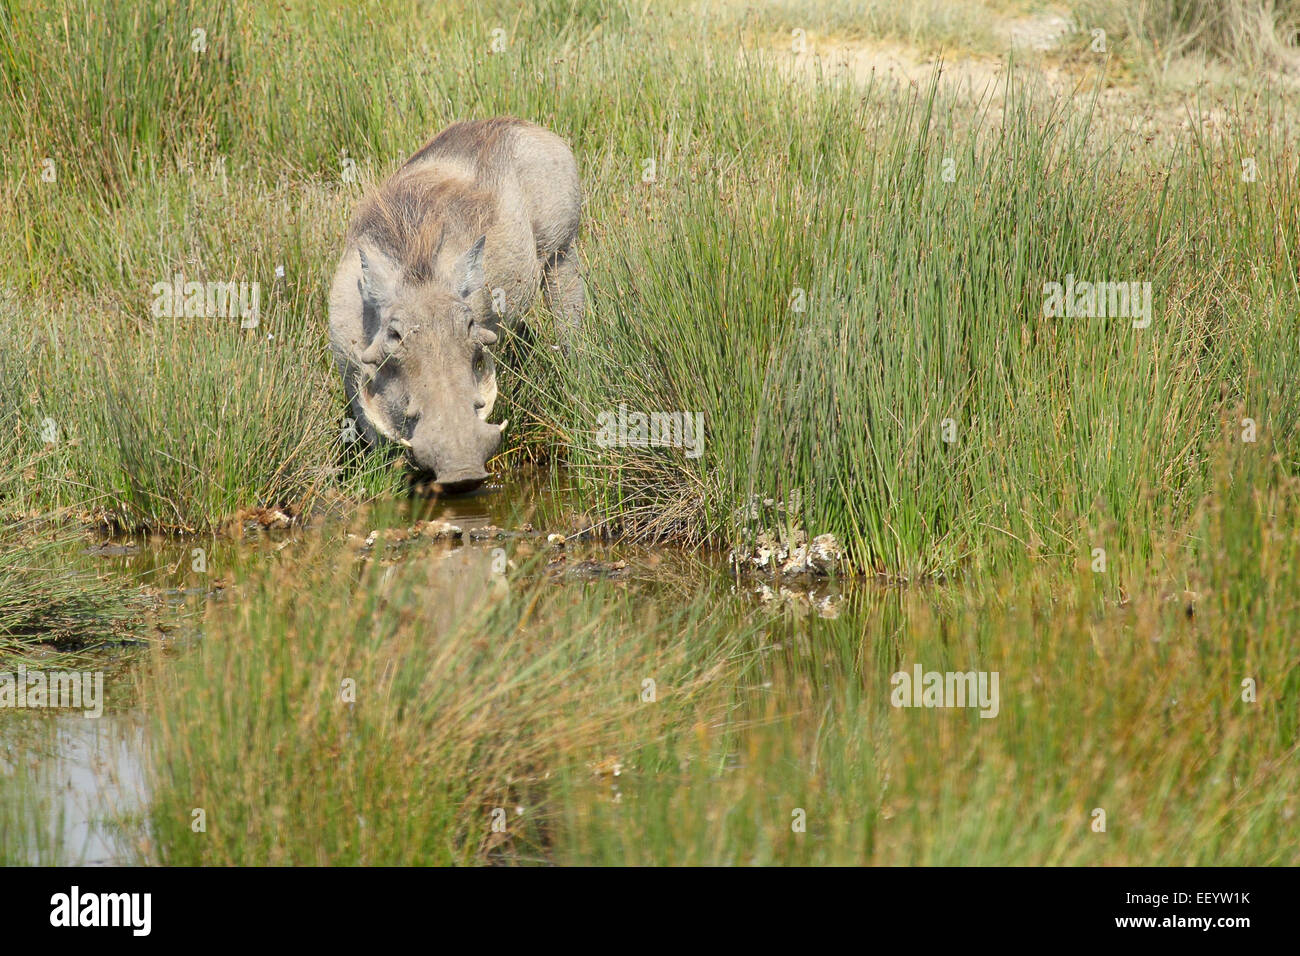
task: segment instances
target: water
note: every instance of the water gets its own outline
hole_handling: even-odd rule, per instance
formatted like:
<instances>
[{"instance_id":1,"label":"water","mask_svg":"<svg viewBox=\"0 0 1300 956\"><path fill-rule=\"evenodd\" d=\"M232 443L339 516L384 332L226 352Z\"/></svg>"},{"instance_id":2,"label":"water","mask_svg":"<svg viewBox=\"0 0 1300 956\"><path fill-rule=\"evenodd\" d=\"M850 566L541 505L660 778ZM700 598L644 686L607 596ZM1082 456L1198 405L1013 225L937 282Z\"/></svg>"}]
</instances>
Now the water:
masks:
<instances>
[{"instance_id":1,"label":"water","mask_svg":"<svg viewBox=\"0 0 1300 956\"><path fill-rule=\"evenodd\" d=\"M14 840L0 840L0 859L9 864L108 866L138 862L146 848L138 843L140 830L130 824L140 819L149 802L145 768L146 741L138 715L127 713L87 719L79 715L21 716L0 725L0 743L5 779L0 784L1 814L0 831L24 835Z\"/></svg>"},{"instance_id":2,"label":"water","mask_svg":"<svg viewBox=\"0 0 1300 956\"><path fill-rule=\"evenodd\" d=\"M502 569L529 562L561 586L579 586L596 579L644 589L671 602L703 580L717 581L719 593L754 603L832 618L840 613L846 595L827 583L785 584L727 580L724 556L570 538L561 545L547 538L561 527L567 495L562 476L523 479L454 499L409 498L375 503L345 516L322 516L303 526L264 529L252 522L237 535L187 538L139 537L106 541L89 537L68 542L64 556L71 567L121 576L148 600L149 636L158 640L168 657L183 653L197 641L221 638L205 632L204 611L210 603L240 600L238 581L267 572L274 566L331 555L397 569L411 561L436 561L442 569L428 598L452 616L494 588L506 587ZM117 648L95 655L78 669L105 669L110 691L105 716L90 720L77 713L0 711L0 822L24 837L7 841L0 825L0 861L74 865L120 865L147 860L147 741L134 678L152 658L148 651ZM447 522L461 529L460 538L431 539L425 530L429 522Z\"/></svg>"}]
</instances>

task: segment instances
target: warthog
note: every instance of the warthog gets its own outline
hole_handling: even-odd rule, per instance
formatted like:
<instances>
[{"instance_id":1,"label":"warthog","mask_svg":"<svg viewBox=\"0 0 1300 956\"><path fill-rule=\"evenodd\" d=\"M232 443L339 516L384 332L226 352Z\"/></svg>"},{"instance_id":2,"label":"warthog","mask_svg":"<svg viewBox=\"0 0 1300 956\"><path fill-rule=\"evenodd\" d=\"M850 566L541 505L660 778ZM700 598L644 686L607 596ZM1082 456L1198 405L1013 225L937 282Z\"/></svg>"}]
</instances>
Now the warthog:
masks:
<instances>
[{"instance_id":1,"label":"warthog","mask_svg":"<svg viewBox=\"0 0 1300 956\"><path fill-rule=\"evenodd\" d=\"M351 224L330 294L330 339L358 432L372 447L380 436L403 447L412 467L434 478L439 491L469 491L487 479L486 462L497 450L507 423L488 424L497 391L494 362L487 348L497 342L503 324L510 329L543 288L547 304L569 329L580 323L585 305L576 252L582 198L575 159L567 145L550 131L517 118L455 123L431 140L362 203Z\"/></svg>"}]
</instances>

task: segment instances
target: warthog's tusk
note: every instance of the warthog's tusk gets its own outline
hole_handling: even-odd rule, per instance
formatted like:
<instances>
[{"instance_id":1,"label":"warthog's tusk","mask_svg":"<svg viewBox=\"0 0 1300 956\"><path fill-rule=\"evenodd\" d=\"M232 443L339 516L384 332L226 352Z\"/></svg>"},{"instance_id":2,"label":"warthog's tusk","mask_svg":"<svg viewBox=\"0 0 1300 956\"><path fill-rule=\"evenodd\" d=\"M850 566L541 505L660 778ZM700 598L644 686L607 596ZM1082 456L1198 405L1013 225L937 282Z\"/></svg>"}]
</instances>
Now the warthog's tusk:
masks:
<instances>
[{"instance_id":1,"label":"warthog's tusk","mask_svg":"<svg viewBox=\"0 0 1300 956\"><path fill-rule=\"evenodd\" d=\"M503 434L510 420L506 419L501 422L498 427L501 434Z\"/></svg>"}]
</instances>

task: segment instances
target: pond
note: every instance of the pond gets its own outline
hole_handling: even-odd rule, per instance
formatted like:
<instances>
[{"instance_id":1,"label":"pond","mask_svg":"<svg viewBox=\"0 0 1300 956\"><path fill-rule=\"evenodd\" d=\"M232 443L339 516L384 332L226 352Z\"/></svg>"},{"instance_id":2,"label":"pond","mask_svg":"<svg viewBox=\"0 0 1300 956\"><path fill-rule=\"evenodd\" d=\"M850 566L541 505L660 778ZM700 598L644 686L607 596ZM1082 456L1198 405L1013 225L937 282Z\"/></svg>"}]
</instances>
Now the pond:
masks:
<instances>
[{"instance_id":1,"label":"pond","mask_svg":"<svg viewBox=\"0 0 1300 956\"><path fill-rule=\"evenodd\" d=\"M16 709L0 712L0 793L6 808L0 815L1 861L68 865L120 865L150 861L148 766L151 745L143 702L150 667L169 667L203 641L218 641L229 636L212 629L211 605L238 603L247 584L302 562L375 562L392 571L415 561L436 567L421 595L451 620L472 605L499 594L519 568L558 587L633 589L649 614L676 609L687 596L707 592L715 605L709 612L738 620L751 608L793 609L792 621L839 617L853 582L739 580L730 573L724 553L648 547L572 536L562 540L547 528L563 527L569 490L563 473L532 474L455 498L411 497L374 502L358 510L319 513L304 523L281 527L263 515L249 521L234 535L183 538L155 536L107 538L89 534L63 543L66 567L115 577L143 598L150 624L140 644L87 650L74 666L79 672L103 674L107 685L102 717L64 709ZM39 660L27 664L28 671L41 669Z\"/></svg>"}]
</instances>

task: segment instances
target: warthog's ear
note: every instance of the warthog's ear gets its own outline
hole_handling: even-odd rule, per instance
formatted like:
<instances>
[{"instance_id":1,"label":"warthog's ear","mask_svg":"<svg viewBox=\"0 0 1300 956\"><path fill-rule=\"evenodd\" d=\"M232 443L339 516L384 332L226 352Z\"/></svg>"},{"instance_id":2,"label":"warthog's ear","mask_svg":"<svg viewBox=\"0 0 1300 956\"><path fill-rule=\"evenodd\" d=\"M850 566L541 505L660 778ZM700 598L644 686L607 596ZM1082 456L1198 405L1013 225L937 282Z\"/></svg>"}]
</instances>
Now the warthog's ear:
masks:
<instances>
[{"instance_id":1,"label":"warthog's ear","mask_svg":"<svg viewBox=\"0 0 1300 956\"><path fill-rule=\"evenodd\" d=\"M483 254L485 246L486 236L482 234L458 262L453 273L457 282L458 294L463 298L467 298L484 286L485 282L483 267Z\"/></svg>"},{"instance_id":2,"label":"warthog's ear","mask_svg":"<svg viewBox=\"0 0 1300 956\"><path fill-rule=\"evenodd\" d=\"M364 303L375 307L391 296L396 270L391 262L379 251L360 243L358 249L361 271L360 290Z\"/></svg>"}]
</instances>

